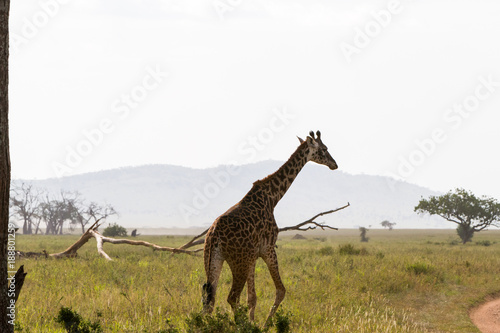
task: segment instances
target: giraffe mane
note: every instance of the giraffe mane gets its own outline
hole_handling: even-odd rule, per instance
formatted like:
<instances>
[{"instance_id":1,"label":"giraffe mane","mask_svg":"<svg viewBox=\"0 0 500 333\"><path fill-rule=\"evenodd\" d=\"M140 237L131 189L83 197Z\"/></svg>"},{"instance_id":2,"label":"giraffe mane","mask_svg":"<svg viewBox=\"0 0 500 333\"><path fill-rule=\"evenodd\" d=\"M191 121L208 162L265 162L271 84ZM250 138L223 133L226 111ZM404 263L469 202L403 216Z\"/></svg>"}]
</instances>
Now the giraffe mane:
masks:
<instances>
[{"instance_id":1,"label":"giraffe mane","mask_svg":"<svg viewBox=\"0 0 500 333\"><path fill-rule=\"evenodd\" d=\"M279 169L265 177L265 178L258 180L253 183L255 185L261 185L268 181L271 178L285 167L286 163L286 161ZM306 148L307 146L307 142L305 141L299 145L295 151L289 158L287 161L287 162L296 157L301 151L301 150Z\"/></svg>"}]
</instances>

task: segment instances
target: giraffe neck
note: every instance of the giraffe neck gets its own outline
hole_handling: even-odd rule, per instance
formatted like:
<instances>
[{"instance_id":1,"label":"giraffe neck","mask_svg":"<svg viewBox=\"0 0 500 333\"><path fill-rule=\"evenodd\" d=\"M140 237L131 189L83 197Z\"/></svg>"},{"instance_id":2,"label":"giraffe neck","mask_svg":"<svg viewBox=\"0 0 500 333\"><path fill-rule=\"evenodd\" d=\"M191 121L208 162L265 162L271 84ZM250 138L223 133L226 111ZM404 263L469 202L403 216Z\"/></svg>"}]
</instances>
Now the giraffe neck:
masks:
<instances>
[{"instance_id":1,"label":"giraffe neck","mask_svg":"<svg viewBox=\"0 0 500 333\"><path fill-rule=\"evenodd\" d=\"M274 208L285 194L305 164L308 162L309 148L306 143L302 143L291 156L288 161L283 164L276 172L257 182L259 185L263 186L269 197L271 206Z\"/></svg>"}]
</instances>

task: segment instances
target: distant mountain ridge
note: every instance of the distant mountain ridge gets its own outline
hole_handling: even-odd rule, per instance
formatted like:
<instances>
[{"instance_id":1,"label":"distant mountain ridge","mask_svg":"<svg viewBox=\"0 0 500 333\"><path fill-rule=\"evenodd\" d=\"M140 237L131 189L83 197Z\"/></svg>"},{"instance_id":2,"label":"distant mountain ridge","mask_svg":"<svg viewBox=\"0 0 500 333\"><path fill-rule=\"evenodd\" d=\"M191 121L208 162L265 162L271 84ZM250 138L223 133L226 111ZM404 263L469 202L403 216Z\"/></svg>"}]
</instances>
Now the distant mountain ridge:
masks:
<instances>
[{"instance_id":1,"label":"distant mountain ridge","mask_svg":"<svg viewBox=\"0 0 500 333\"><path fill-rule=\"evenodd\" d=\"M151 165L123 168L45 180L14 180L33 183L37 187L45 188L51 192L58 193L61 189L80 192L86 200L112 204L120 214L118 222L127 227L163 227L167 228L208 227L214 219L240 200L251 187L254 181L261 179L277 170L284 163L277 161L265 161L257 163L238 166L221 166L205 169L198 169L169 165ZM338 170L332 171L323 166L310 163L305 166L275 210L276 219L279 226L287 226L297 224L321 212L342 206L349 202L351 206L339 212L325 216L318 220L340 228L351 228L361 226L380 227L380 222L387 220L397 223L396 228L450 228L449 224L438 219L427 217L423 218L416 215L412 210L421 197L440 194L426 188L382 176L360 175L352 175Z\"/></svg>"}]
</instances>

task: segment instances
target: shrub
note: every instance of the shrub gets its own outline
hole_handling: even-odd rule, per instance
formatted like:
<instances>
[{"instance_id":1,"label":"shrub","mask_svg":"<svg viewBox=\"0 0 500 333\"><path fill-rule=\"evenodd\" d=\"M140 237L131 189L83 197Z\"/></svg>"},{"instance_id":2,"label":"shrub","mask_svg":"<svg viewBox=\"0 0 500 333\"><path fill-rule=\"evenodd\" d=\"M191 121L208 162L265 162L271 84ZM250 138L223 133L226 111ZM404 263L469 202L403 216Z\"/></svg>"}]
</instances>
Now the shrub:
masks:
<instances>
[{"instance_id":1,"label":"shrub","mask_svg":"<svg viewBox=\"0 0 500 333\"><path fill-rule=\"evenodd\" d=\"M218 308L215 315L206 315L198 312L189 314L191 315L186 319L187 329L187 333L228 333L232 332L251 333L262 333L261 329L248 320L247 312L247 308L242 307L234 314L234 322L227 313L221 313Z\"/></svg>"},{"instance_id":2,"label":"shrub","mask_svg":"<svg viewBox=\"0 0 500 333\"><path fill-rule=\"evenodd\" d=\"M127 232L125 228L115 223L114 224L110 224L109 226L105 228L103 232L103 236L112 237L121 236L119 237L127 236Z\"/></svg>"},{"instance_id":3,"label":"shrub","mask_svg":"<svg viewBox=\"0 0 500 333\"><path fill-rule=\"evenodd\" d=\"M291 312L287 312L286 315L281 309L277 312L276 313L275 317L276 325L275 323L277 333L287 333L291 332L290 327L291 322L291 318L290 317L292 316Z\"/></svg>"},{"instance_id":4,"label":"shrub","mask_svg":"<svg viewBox=\"0 0 500 333\"><path fill-rule=\"evenodd\" d=\"M360 249L355 248L352 244L347 244L343 245L340 245L339 248L339 253L342 255L367 255L368 253L368 251L364 247Z\"/></svg>"},{"instance_id":5,"label":"shrub","mask_svg":"<svg viewBox=\"0 0 500 333\"><path fill-rule=\"evenodd\" d=\"M333 255L334 253L334 249L330 246L325 246L327 247L323 247L318 250L318 254L323 255Z\"/></svg>"},{"instance_id":6,"label":"shrub","mask_svg":"<svg viewBox=\"0 0 500 333\"><path fill-rule=\"evenodd\" d=\"M99 333L103 332L102 328L99 322L95 322L93 323L88 320L83 319L77 312L69 308L63 306L60 310L57 317L55 318L56 322L62 324L68 333Z\"/></svg>"},{"instance_id":7,"label":"shrub","mask_svg":"<svg viewBox=\"0 0 500 333\"><path fill-rule=\"evenodd\" d=\"M292 332L290 328L292 315L290 312L284 313L281 309L277 311L270 326L263 329L261 329L253 323L249 321L247 313L248 307L240 307L234 316L234 320L231 320L232 316L226 313L221 313L218 307L214 315L206 315L199 312L191 313L185 321L187 325L186 333L261 333L268 332L274 326L277 333L287 333Z\"/></svg>"},{"instance_id":8,"label":"shrub","mask_svg":"<svg viewBox=\"0 0 500 333\"><path fill-rule=\"evenodd\" d=\"M477 240L476 245L488 246L491 246L492 245L491 241L487 240L483 240L482 241L478 241Z\"/></svg>"},{"instance_id":9,"label":"shrub","mask_svg":"<svg viewBox=\"0 0 500 333\"><path fill-rule=\"evenodd\" d=\"M433 269L431 265L425 263L419 262L415 263L406 265L406 270L411 273L418 274L416 275L423 274L427 274L431 273Z\"/></svg>"}]
</instances>

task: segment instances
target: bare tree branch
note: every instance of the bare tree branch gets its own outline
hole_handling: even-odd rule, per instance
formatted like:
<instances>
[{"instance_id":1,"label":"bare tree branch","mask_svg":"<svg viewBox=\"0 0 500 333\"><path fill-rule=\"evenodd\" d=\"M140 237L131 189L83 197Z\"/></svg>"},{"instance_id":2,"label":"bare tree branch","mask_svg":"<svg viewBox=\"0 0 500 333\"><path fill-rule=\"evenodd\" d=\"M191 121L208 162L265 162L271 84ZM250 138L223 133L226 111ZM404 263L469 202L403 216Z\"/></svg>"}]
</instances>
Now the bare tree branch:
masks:
<instances>
[{"instance_id":1,"label":"bare tree branch","mask_svg":"<svg viewBox=\"0 0 500 333\"><path fill-rule=\"evenodd\" d=\"M348 204L344 206L333 210L322 212L303 222L294 226L281 228L280 227L279 232L282 232L292 230L304 231L317 229L315 228L319 227L323 230L325 230L325 228L334 230L338 230L338 228L333 227L315 222L313 221L318 217L336 212L346 208L350 206L350 203L346 203ZM314 226L309 226L306 228L300 228L308 224L312 224Z\"/></svg>"},{"instance_id":2,"label":"bare tree branch","mask_svg":"<svg viewBox=\"0 0 500 333\"><path fill-rule=\"evenodd\" d=\"M100 225L99 223L101 219L99 219L90 227L87 230L80 238L79 240L69 247L64 251L59 253L51 254L49 256L56 258L72 257L76 257L78 249L88 242L89 239L93 237L92 231L97 230L97 229Z\"/></svg>"},{"instance_id":3,"label":"bare tree branch","mask_svg":"<svg viewBox=\"0 0 500 333\"><path fill-rule=\"evenodd\" d=\"M201 244L204 244L204 239L196 241L199 238L203 236L208 232L209 228L208 228L200 234L194 237L192 240L180 247L178 248L180 249L184 249Z\"/></svg>"},{"instance_id":4,"label":"bare tree branch","mask_svg":"<svg viewBox=\"0 0 500 333\"><path fill-rule=\"evenodd\" d=\"M112 244L121 244L136 245L150 247L158 251L168 251L174 253L180 253L194 255L203 249L194 250L192 251L179 248L167 247L161 246L151 243L144 241L139 241L124 239L116 239L108 237L103 236L96 230L91 230L90 232L97 242L97 246L98 252L101 256L108 260L113 260L103 251L103 245L106 241Z\"/></svg>"}]
</instances>

